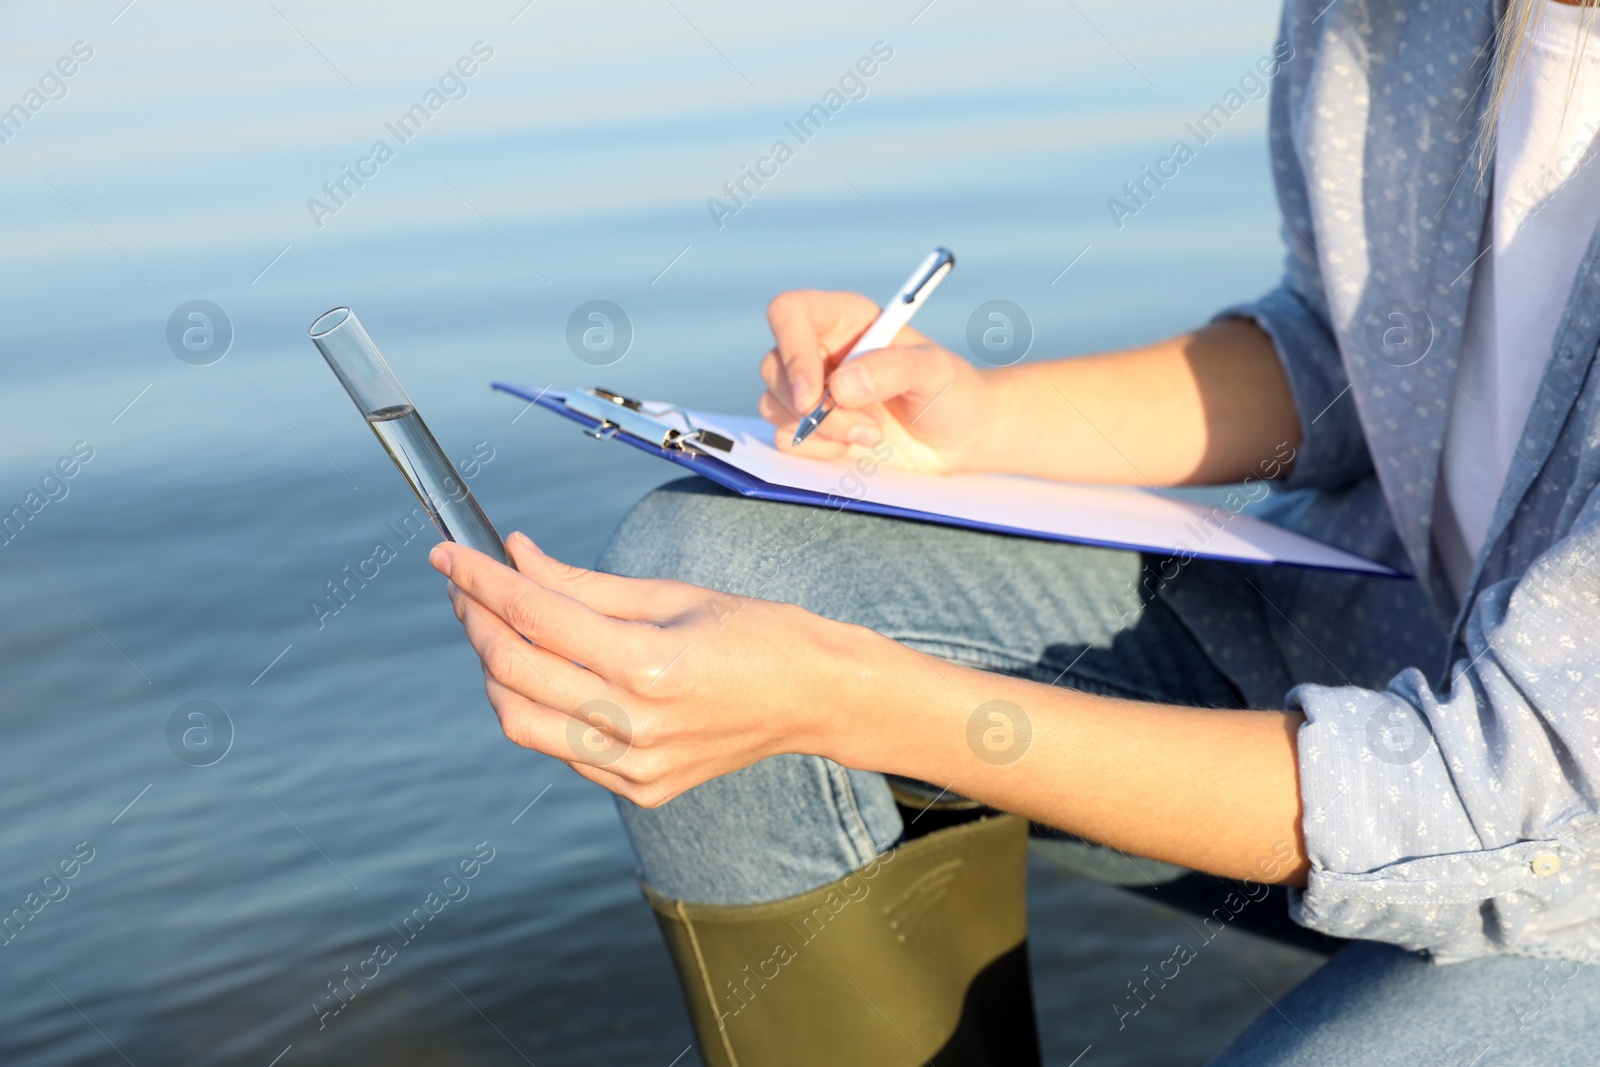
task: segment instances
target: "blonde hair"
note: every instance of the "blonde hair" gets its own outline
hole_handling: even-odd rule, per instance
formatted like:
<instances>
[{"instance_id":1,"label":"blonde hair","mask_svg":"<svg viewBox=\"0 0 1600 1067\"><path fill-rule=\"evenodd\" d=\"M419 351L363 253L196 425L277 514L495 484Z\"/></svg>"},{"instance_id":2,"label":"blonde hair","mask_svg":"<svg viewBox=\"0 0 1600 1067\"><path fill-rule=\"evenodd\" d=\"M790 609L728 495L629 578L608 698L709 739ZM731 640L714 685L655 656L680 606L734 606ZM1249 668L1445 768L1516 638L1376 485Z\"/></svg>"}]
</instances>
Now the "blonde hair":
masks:
<instances>
[{"instance_id":1,"label":"blonde hair","mask_svg":"<svg viewBox=\"0 0 1600 1067\"><path fill-rule=\"evenodd\" d=\"M1488 176L1493 157L1493 147L1501 116L1513 98L1520 69L1526 58L1528 43L1537 31L1547 5L1562 0L1503 0L1503 10L1494 35L1493 46L1494 55L1490 81L1490 94L1480 144L1480 179ZM1568 105L1573 95L1587 39L1599 0L1580 0L1579 6L1583 8L1579 47L1570 72L1566 92Z\"/></svg>"}]
</instances>

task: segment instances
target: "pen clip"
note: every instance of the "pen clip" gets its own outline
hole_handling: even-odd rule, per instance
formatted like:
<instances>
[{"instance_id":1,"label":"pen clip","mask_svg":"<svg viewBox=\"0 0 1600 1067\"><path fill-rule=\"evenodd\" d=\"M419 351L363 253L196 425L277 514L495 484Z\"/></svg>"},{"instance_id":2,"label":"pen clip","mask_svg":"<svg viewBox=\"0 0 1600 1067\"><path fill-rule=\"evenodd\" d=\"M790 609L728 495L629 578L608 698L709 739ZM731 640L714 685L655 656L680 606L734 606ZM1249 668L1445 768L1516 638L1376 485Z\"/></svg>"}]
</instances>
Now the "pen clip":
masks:
<instances>
[{"instance_id":1,"label":"pen clip","mask_svg":"<svg viewBox=\"0 0 1600 1067\"><path fill-rule=\"evenodd\" d=\"M914 303L935 279L943 272L953 268L955 257L949 249L937 246L929 256L927 268L903 290L902 302L907 304Z\"/></svg>"}]
</instances>

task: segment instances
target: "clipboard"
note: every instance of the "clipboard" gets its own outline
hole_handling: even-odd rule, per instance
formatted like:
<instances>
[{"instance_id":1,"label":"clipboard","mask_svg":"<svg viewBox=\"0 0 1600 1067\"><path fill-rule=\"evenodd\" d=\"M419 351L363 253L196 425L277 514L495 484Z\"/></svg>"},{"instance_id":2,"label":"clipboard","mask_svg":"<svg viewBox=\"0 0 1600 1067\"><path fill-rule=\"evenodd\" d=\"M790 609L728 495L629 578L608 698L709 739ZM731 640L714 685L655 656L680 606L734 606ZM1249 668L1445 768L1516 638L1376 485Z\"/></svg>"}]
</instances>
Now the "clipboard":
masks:
<instances>
[{"instance_id":1,"label":"clipboard","mask_svg":"<svg viewBox=\"0 0 1600 1067\"><path fill-rule=\"evenodd\" d=\"M1405 578L1408 574L1231 508L1179 500L1134 487L1074 485L1006 475L931 476L883 467L867 478L849 478L850 466L778 453L771 445L773 427L759 419L689 411L671 404L641 402L606 389L577 390L533 389L495 381L491 387L576 422L590 437L618 441L675 464L745 497L932 523L1001 534L1158 554Z\"/></svg>"}]
</instances>

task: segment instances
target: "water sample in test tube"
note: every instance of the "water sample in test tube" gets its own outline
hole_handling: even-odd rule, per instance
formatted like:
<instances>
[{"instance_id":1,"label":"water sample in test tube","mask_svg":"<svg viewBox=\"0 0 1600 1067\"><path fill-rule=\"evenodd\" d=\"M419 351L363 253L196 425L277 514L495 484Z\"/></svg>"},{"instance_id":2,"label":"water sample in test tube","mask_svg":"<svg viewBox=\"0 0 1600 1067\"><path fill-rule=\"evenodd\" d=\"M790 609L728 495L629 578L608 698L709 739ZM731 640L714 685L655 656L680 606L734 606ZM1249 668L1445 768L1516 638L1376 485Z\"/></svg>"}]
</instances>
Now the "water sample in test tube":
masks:
<instances>
[{"instance_id":1,"label":"water sample in test tube","mask_svg":"<svg viewBox=\"0 0 1600 1067\"><path fill-rule=\"evenodd\" d=\"M353 312L344 306L325 312L310 325L309 335L423 506L443 538L483 552L502 563L509 563L502 541Z\"/></svg>"}]
</instances>

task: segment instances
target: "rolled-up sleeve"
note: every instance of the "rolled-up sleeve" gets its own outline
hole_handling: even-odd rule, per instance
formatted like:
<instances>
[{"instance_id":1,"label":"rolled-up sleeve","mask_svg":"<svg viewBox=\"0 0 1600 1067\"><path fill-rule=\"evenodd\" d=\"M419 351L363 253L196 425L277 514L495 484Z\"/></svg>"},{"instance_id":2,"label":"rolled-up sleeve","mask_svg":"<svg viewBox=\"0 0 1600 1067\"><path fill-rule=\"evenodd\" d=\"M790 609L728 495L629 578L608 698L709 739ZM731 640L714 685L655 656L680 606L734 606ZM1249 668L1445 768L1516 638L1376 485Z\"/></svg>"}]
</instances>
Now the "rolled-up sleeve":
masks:
<instances>
[{"instance_id":1,"label":"rolled-up sleeve","mask_svg":"<svg viewBox=\"0 0 1600 1067\"><path fill-rule=\"evenodd\" d=\"M1298 737L1304 829L1311 870L1307 887L1290 897L1296 921L1331 935L1392 942L1447 962L1507 951L1556 957L1600 948L1600 561L1600 510L1592 499L1567 535L1536 560L1521 579L1487 587L1468 613L1464 655L1453 667L1448 691L1436 692L1415 668L1403 671L1383 690L1301 684L1290 692L1290 705L1306 714Z\"/></svg>"},{"instance_id":2,"label":"rolled-up sleeve","mask_svg":"<svg viewBox=\"0 0 1600 1067\"><path fill-rule=\"evenodd\" d=\"M1255 301L1223 309L1216 318L1240 318L1254 322L1271 339L1296 406L1302 439L1287 476L1280 483L1284 489L1338 489L1352 484L1372 470L1372 461L1328 314L1324 282L1304 170L1296 150L1293 122L1294 109L1303 105L1303 91L1292 84L1298 67L1280 73L1272 88L1268 134L1278 208L1282 216L1281 236L1287 253L1282 283ZM1287 46L1280 38L1279 52Z\"/></svg>"}]
</instances>

